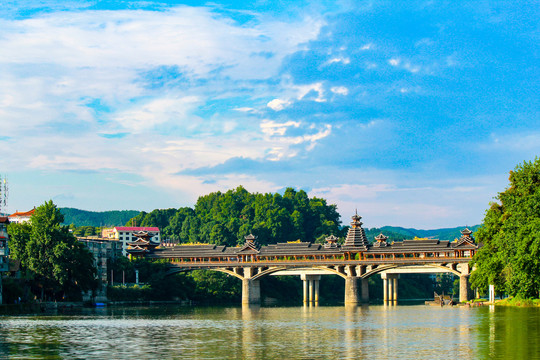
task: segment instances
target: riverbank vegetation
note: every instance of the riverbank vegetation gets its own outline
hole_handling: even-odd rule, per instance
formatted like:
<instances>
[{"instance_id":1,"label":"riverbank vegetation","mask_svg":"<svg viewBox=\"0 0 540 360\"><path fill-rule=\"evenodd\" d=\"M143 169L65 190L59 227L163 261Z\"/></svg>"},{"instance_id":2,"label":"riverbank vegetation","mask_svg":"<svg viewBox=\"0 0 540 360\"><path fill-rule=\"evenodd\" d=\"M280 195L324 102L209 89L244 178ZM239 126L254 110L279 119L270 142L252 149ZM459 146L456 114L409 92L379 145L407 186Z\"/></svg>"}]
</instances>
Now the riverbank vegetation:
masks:
<instances>
[{"instance_id":1,"label":"riverbank vegetation","mask_svg":"<svg viewBox=\"0 0 540 360\"><path fill-rule=\"evenodd\" d=\"M540 307L540 299L525 299L518 297L509 297L509 298L498 300L495 301L495 305L506 306L530 307Z\"/></svg>"},{"instance_id":2,"label":"riverbank vegetation","mask_svg":"<svg viewBox=\"0 0 540 360\"><path fill-rule=\"evenodd\" d=\"M62 214L53 202L49 201L36 208L34 214L29 223L13 223L8 225L10 255L11 261L16 261L20 263L21 280L8 281L8 290L12 289L15 294L24 301L29 301L35 298L42 300L48 299L53 300L81 300L81 291L91 291L97 287L96 272L93 256L81 242L77 241L76 237L70 233L68 227L61 225L64 219ZM9 294L8 298L16 295Z\"/></svg>"},{"instance_id":3,"label":"riverbank vegetation","mask_svg":"<svg viewBox=\"0 0 540 360\"><path fill-rule=\"evenodd\" d=\"M497 195L497 202L493 202L487 211L482 226L476 233L476 239L483 245L477 252L473 259L472 265L476 268L471 275L471 286L485 293L489 284L494 284L496 293L504 293L517 299L509 301L509 304L516 304L524 299L536 298L540 297L540 157L535 160L518 165L509 175L510 186L505 190Z\"/></svg>"}]
</instances>

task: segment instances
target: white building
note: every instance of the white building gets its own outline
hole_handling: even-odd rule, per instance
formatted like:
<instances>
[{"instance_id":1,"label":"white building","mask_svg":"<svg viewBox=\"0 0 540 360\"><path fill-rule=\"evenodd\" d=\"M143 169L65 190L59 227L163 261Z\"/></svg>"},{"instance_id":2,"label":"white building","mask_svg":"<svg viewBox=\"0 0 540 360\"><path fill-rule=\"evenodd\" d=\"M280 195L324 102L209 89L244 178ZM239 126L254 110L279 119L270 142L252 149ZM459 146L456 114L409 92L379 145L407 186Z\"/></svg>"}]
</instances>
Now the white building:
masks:
<instances>
[{"instance_id":1,"label":"white building","mask_svg":"<svg viewBox=\"0 0 540 360\"><path fill-rule=\"evenodd\" d=\"M102 232L102 237L105 238L117 240L122 242L122 254L127 257L127 251L126 251L128 243L136 240L136 238L133 234L134 232L145 231L153 235L150 241L157 243L161 243L160 232L159 227L113 227L115 228L103 229Z\"/></svg>"},{"instance_id":2,"label":"white building","mask_svg":"<svg viewBox=\"0 0 540 360\"><path fill-rule=\"evenodd\" d=\"M22 223L30 221L31 216L35 213L35 208L31 210L26 212L15 212L15 213L8 216L10 223Z\"/></svg>"}]
</instances>

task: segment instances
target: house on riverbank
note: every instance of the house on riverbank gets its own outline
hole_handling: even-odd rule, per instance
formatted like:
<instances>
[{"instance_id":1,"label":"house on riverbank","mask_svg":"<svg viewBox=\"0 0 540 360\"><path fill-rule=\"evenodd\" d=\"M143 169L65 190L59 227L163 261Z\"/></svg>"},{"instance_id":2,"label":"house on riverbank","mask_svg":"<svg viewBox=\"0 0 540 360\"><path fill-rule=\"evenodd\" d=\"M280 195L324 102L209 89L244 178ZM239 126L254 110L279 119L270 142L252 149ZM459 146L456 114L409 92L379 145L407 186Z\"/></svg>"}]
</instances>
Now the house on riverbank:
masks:
<instances>
[{"instance_id":1,"label":"house on riverbank","mask_svg":"<svg viewBox=\"0 0 540 360\"><path fill-rule=\"evenodd\" d=\"M9 239L7 230L7 226L10 222L8 217L0 217L0 303L1 305L3 300L2 297L2 273L9 271Z\"/></svg>"}]
</instances>

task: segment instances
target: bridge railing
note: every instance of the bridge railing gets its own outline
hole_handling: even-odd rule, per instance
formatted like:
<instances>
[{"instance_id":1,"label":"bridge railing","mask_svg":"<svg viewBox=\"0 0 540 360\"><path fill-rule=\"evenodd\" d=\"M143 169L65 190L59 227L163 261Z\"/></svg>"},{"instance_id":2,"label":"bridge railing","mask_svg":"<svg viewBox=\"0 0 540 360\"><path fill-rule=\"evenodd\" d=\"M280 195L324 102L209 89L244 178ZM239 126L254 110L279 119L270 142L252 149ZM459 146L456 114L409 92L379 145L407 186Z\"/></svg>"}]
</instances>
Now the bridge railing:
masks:
<instances>
[{"instance_id":1,"label":"bridge railing","mask_svg":"<svg viewBox=\"0 0 540 360\"><path fill-rule=\"evenodd\" d=\"M439 257L413 256L411 257L392 257L355 259L335 258L298 258L294 259L286 258L271 259L265 258L243 259L239 258L171 258L166 258L170 263L186 265L202 265L206 264L211 265L258 265L262 264L266 265L317 264L326 265L330 264L339 265L360 265L377 264L410 263L433 263L456 262L469 262L473 256L451 256ZM158 257L154 260L159 260L164 259L164 257Z\"/></svg>"}]
</instances>

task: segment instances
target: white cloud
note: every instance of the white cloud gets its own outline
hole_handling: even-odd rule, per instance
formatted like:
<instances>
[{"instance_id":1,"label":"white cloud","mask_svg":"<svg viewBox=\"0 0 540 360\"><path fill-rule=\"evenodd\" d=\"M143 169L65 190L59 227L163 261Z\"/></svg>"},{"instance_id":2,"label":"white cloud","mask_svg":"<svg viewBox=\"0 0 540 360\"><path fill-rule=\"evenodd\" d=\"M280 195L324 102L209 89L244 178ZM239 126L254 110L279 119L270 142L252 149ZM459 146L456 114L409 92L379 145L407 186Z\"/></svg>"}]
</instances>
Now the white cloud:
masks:
<instances>
[{"instance_id":1,"label":"white cloud","mask_svg":"<svg viewBox=\"0 0 540 360\"><path fill-rule=\"evenodd\" d=\"M412 73L417 73L421 70L420 66L411 64L412 63L405 63L403 67L408 71Z\"/></svg>"},{"instance_id":2,"label":"white cloud","mask_svg":"<svg viewBox=\"0 0 540 360\"><path fill-rule=\"evenodd\" d=\"M388 60L388 63L393 66L398 66L400 63L401 62L400 59L396 58L393 58Z\"/></svg>"},{"instance_id":3,"label":"white cloud","mask_svg":"<svg viewBox=\"0 0 540 360\"><path fill-rule=\"evenodd\" d=\"M334 57L336 58L332 58L325 63L324 65L329 65L335 63L341 63L345 65L350 64L350 58L338 57Z\"/></svg>"},{"instance_id":4,"label":"white cloud","mask_svg":"<svg viewBox=\"0 0 540 360\"><path fill-rule=\"evenodd\" d=\"M270 136L277 135L283 136L289 127L293 127L297 128L300 126L300 122L290 121L283 123L279 123L269 120L265 120L260 125L261 129L265 134Z\"/></svg>"},{"instance_id":5,"label":"white cloud","mask_svg":"<svg viewBox=\"0 0 540 360\"><path fill-rule=\"evenodd\" d=\"M322 24L319 20L307 18L295 23L264 22L256 27L240 27L228 19L217 14L207 7L193 7L181 6L163 12L147 11L105 11L57 12L26 20L0 21L4 36L0 40L0 45L3 50L0 54L0 64L57 64L70 68L118 68L125 67L146 68L154 64L170 64L185 68L190 75L200 77L219 67L226 67L223 73L241 78L264 78L274 74L283 56L297 49L298 45L316 36ZM250 53L266 50L270 48L276 53L273 57L251 60Z\"/></svg>"},{"instance_id":6,"label":"white cloud","mask_svg":"<svg viewBox=\"0 0 540 360\"><path fill-rule=\"evenodd\" d=\"M250 107L239 107L237 108L233 108L234 111L242 112L247 113L255 113L258 111L254 108Z\"/></svg>"},{"instance_id":7,"label":"white cloud","mask_svg":"<svg viewBox=\"0 0 540 360\"><path fill-rule=\"evenodd\" d=\"M330 89L333 93L341 95L348 95L349 91L347 87L341 86L336 86L338 87L333 87Z\"/></svg>"},{"instance_id":8,"label":"white cloud","mask_svg":"<svg viewBox=\"0 0 540 360\"><path fill-rule=\"evenodd\" d=\"M292 103L288 100L278 99L274 99L269 102L268 102L267 106L275 111L280 111L284 109Z\"/></svg>"},{"instance_id":9,"label":"white cloud","mask_svg":"<svg viewBox=\"0 0 540 360\"><path fill-rule=\"evenodd\" d=\"M196 118L190 113L200 104L200 100L195 95L182 98L159 98L133 107L133 108L122 111L113 116L112 120L116 121L123 128L133 132L139 132L151 129L158 125L169 122L173 122L178 125L182 124L185 127L192 127L196 125Z\"/></svg>"},{"instance_id":10,"label":"white cloud","mask_svg":"<svg viewBox=\"0 0 540 360\"><path fill-rule=\"evenodd\" d=\"M320 81L316 83L300 86L295 86L293 87L297 89L298 94L297 99L302 99L306 97L309 93L314 92L318 94L317 98L312 99L317 102L324 102L327 100L324 98L324 94L323 85Z\"/></svg>"},{"instance_id":11,"label":"white cloud","mask_svg":"<svg viewBox=\"0 0 540 360\"><path fill-rule=\"evenodd\" d=\"M365 51L367 50L370 50L373 46L373 44L372 43L368 43L364 45L359 49Z\"/></svg>"},{"instance_id":12,"label":"white cloud","mask_svg":"<svg viewBox=\"0 0 540 360\"><path fill-rule=\"evenodd\" d=\"M181 170L196 164L214 165L232 157L246 155L262 158L272 149L280 147L282 153L291 154L289 142L279 139L282 127L275 128L272 137L260 130L256 106L230 107L240 116L214 111L203 118L198 114L210 101L237 97L251 79L262 80L275 76L284 57L302 48L307 41L316 37L323 23L319 18L307 17L285 23L271 18L259 18L249 24L239 24L211 7L178 6L164 11L72 11L52 12L21 20L0 20L0 116L2 120L2 136L12 138L13 144L8 150L10 157L8 171L27 166L33 169L114 170L146 176ZM127 132L124 138L105 139L97 134L113 134ZM272 51L272 56L253 59L252 53ZM168 84L182 79L189 85L179 88ZM145 162L148 171L141 171L132 165ZM252 96L267 96L258 86ZM165 86L153 88L153 81L165 81ZM201 78L204 85L196 83Z\"/></svg>"}]
</instances>

